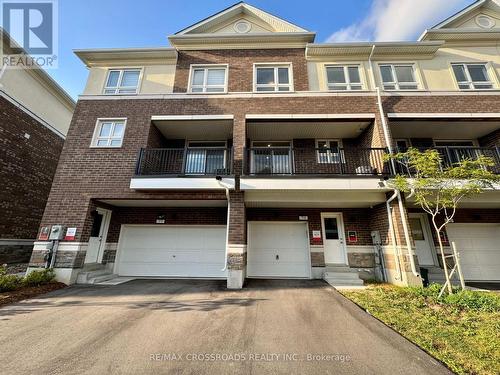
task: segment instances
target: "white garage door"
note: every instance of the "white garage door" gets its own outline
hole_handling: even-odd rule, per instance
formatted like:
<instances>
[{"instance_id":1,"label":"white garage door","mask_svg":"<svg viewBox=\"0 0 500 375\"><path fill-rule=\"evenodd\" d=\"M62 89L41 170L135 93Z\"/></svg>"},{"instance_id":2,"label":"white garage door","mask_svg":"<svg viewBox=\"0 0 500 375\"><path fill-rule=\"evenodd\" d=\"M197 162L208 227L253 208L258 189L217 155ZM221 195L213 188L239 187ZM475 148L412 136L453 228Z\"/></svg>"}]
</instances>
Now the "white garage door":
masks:
<instances>
[{"instance_id":1,"label":"white garage door","mask_svg":"<svg viewBox=\"0 0 500 375\"><path fill-rule=\"evenodd\" d=\"M121 232L120 245L117 262L117 274L124 276L174 277L223 278L227 275L223 270L225 262L225 226L123 226Z\"/></svg>"},{"instance_id":2,"label":"white garage door","mask_svg":"<svg viewBox=\"0 0 500 375\"><path fill-rule=\"evenodd\" d=\"M450 242L454 241L460 255L462 271L466 280L475 281L496 281L500 280L500 224L461 224L457 223L447 225L447 231Z\"/></svg>"},{"instance_id":3,"label":"white garage door","mask_svg":"<svg viewBox=\"0 0 500 375\"><path fill-rule=\"evenodd\" d=\"M247 272L247 277L274 278L310 278L310 259L307 227L307 223L275 222L250 222L248 232L248 249L247 255L248 259Z\"/></svg>"}]
</instances>

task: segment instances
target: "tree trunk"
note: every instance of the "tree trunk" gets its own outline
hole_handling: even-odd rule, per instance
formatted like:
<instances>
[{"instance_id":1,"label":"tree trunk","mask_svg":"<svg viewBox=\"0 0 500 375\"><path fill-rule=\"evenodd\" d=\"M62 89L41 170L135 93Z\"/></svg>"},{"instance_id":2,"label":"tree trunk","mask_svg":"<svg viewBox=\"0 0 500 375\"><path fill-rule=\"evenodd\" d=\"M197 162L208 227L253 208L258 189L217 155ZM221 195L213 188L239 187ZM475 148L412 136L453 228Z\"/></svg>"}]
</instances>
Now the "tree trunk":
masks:
<instances>
[{"instance_id":1,"label":"tree trunk","mask_svg":"<svg viewBox=\"0 0 500 375\"><path fill-rule=\"evenodd\" d=\"M435 222L435 217L432 218L434 229L435 229L439 245L441 257L442 259L445 276L446 281L447 283L447 287L449 294L453 293L450 276L449 275L443 246L440 234L440 231L438 227Z\"/></svg>"}]
</instances>

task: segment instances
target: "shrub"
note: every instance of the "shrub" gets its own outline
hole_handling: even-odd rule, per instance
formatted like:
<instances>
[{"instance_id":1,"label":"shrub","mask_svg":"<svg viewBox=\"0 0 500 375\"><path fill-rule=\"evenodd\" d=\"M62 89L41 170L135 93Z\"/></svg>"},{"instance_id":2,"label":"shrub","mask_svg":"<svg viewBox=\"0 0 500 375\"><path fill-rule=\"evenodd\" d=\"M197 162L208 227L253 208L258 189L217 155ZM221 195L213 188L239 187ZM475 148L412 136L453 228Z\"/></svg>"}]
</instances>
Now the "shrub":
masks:
<instances>
[{"instance_id":1,"label":"shrub","mask_svg":"<svg viewBox=\"0 0 500 375\"><path fill-rule=\"evenodd\" d=\"M42 270L35 270L26 275L23 280L23 284L26 286L37 286L51 282L55 277L55 273L53 269L44 269Z\"/></svg>"},{"instance_id":2,"label":"shrub","mask_svg":"<svg viewBox=\"0 0 500 375\"><path fill-rule=\"evenodd\" d=\"M0 274L0 292L12 291L20 287L22 283L22 278L16 275L14 275Z\"/></svg>"}]
</instances>

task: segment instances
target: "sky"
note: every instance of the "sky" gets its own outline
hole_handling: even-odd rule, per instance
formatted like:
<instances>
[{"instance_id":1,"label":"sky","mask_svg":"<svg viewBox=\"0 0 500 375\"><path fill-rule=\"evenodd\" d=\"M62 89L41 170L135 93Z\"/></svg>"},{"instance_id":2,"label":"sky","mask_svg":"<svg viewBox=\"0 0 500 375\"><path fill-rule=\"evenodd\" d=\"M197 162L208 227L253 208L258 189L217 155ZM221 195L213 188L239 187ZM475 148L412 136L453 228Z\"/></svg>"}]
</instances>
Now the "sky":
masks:
<instances>
[{"instance_id":1,"label":"sky","mask_svg":"<svg viewBox=\"0 0 500 375\"><path fill-rule=\"evenodd\" d=\"M164 47L169 45L167 36L195 23L237 2L236 0L59 0L59 57L58 68L48 72L75 100L84 88L88 73L84 65L73 53L73 49L102 48L150 47ZM309 30L317 33L316 42L377 41L393 41L416 40L423 31L472 3L474 0L309 0L305 1L293 0L248 0L250 4Z\"/></svg>"}]
</instances>

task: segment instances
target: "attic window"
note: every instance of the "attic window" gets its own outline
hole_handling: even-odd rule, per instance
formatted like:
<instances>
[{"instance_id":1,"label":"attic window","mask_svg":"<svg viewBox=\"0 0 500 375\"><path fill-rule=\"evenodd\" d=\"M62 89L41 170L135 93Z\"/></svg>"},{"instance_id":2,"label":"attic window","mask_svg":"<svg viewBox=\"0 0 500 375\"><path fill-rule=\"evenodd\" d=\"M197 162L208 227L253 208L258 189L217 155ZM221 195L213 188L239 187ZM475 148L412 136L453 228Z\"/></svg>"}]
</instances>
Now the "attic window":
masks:
<instances>
[{"instance_id":1,"label":"attic window","mask_svg":"<svg viewBox=\"0 0 500 375\"><path fill-rule=\"evenodd\" d=\"M475 20L477 25L485 29L490 29L494 27L496 23L495 22L492 18L486 15L478 15Z\"/></svg>"},{"instance_id":2,"label":"attic window","mask_svg":"<svg viewBox=\"0 0 500 375\"><path fill-rule=\"evenodd\" d=\"M248 33L251 29L251 24L248 22L244 20L240 20L234 24L234 30L238 33L244 34L242 33Z\"/></svg>"}]
</instances>

